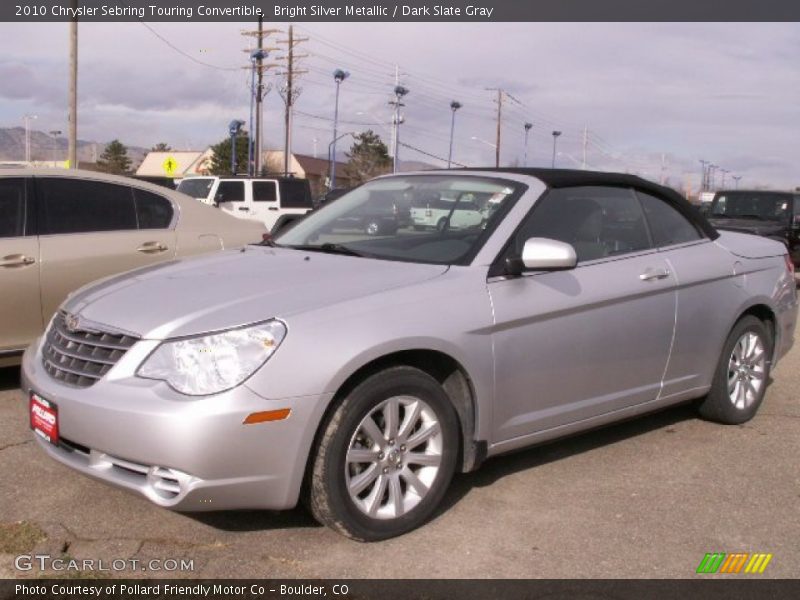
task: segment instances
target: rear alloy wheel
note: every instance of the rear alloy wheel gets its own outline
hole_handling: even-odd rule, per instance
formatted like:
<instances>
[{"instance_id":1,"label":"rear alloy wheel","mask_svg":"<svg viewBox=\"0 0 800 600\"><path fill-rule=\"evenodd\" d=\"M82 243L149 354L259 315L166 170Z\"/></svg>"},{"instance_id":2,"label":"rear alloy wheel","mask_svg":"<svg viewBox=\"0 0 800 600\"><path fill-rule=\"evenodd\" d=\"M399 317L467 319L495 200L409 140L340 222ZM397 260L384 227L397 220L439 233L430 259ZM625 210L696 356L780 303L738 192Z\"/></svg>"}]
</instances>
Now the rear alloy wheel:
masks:
<instances>
[{"instance_id":1,"label":"rear alloy wheel","mask_svg":"<svg viewBox=\"0 0 800 600\"><path fill-rule=\"evenodd\" d=\"M368 378L348 395L332 415L319 442L311 473L310 506L316 519L350 537L362 541L375 541L400 535L417 527L430 517L443 496L455 470L458 439L457 417L449 400L437 381L422 371L409 367L394 367Z\"/></svg>"},{"instance_id":2,"label":"rear alloy wheel","mask_svg":"<svg viewBox=\"0 0 800 600\"><path fill-rule=\"evenodd\" d=\"M700 414L707 419L727 424L739 424L750 420L755 414L764 398L770 371L770 360L773 342L768 330L762 321L752 316L746 316L735 325L726 342L721 359L714 377L711 390L699 407Z\"/></svg>"}]
</instances>

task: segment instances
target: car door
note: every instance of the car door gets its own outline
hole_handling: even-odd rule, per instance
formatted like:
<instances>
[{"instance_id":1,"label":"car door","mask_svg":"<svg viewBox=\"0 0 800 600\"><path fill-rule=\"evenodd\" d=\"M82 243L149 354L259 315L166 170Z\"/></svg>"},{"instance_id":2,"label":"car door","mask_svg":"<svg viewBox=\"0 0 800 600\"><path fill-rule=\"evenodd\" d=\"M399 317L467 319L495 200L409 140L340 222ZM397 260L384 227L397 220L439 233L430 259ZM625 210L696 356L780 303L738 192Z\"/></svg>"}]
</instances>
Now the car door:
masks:
<instances>
[{"instance_id":1,"label":"car door","mask_svg":"<svg viewBox=\"0 0 800 600\"><path fill-rule=\"evenodd\" d=\"M651 231L654 244L667 262L677 281L676 329L669 363L664 379L661 397L668 398L684 394L697 395L694 391L708 384L710 376L717 364L721 347L740 308L741 297L733 273L743 267L727 250L712 242L694 225L692 221L667 200L642 191L637 192Z\"/></svg>"},{"instance_id":2,"label":"car door","mask_svg":"<svg viewBox=\"0 0 800 600\"><path fill-rule=\"evenodd\" d=\"M549 191L538 200L510 242L505 255L519 255L526 239L539 236L569 243L577 250L578 266L568 271L526 273L516 278L501 276L489 278L488 287L495 314L495 401L493 419L496 443L576 422L657 399L668 360L674 325L676 302L675 280L665 260L652 246L641 208L631 189L606 187L577 187Z\"/></svg>"},{"instance_id":3,"label":"car door","mask_svg":"<svg viewBox=\"0 0 800 600\"><path fill-rule=\"evenodd\" d=\"M28 177L0 178L0 291L0 366L13 359L40 333L43 327L39 283L39 244L35 226L35 206Z\"/></svg>"},{"instance_id":4,"label":"car door","mask_svg":"<svg viewBox=\"0 0 800 600\"><path fill-rule=\"evenodd\" d=\"M215 195L215 202L220 209L233 216L240 218L250 218L250 206L246 204L245 183L243 180L220 180Z\"/></svg>"},{"instance_id":5,"label":"car door","mask_svg":"<svg viewBox=\"0 0 800 600\"><path fill-rule=\"evenodd\" d=\"M35 179L39 206L42 306L43 319L48 319L70 292L89 282L106 276L170 259L175 256L175 231L169 227L155 227L154 224L163 224L164 216L163 210L153 206L155 194L115 183L75 178L44 177ZM141 218L143 227L139 229L138 223Z\"/></svg>"},{"instance_id":6,"label":"car door","mask_svg":"<svg viewBox=\"0 0 800 600\"><path fill-rule=\"evenodd\" d=\"M267 229L271 230L280 215L278 198L277 181L271 180L252 181L252 205L253 207L252 218L264 223Z\"/></svg>"}]
</instances>

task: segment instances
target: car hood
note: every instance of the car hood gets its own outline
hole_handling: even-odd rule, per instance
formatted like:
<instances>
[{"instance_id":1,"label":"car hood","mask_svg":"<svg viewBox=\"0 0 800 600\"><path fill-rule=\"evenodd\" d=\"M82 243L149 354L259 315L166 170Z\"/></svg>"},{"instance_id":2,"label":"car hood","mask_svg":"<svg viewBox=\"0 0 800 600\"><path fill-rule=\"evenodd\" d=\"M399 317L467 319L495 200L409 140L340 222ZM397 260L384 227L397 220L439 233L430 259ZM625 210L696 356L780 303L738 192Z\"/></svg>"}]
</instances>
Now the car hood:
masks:
<instances>
[{"instance_id":1,"label":"car hood","mask_svg":"<svg viewBox=\"0 0 800 600\"><path fill-rule=\"evenodd\" d=\"M205 257L182 260L137 270L91 284L73 294L62 307L68 312L79 315L83 323L103 325L147 339L162 339L208 332L266 320L275 317L279 318L431 279L447 271L447 266L388 261L276 248L250 246L242 250L224 252Z\"/></svg>"},{"instance_id":2,"label":"car hood","mask_svg":"<svg viewBox=\"0 0 800 600\"><path fill-rule=\"evenodd\" d=\"M757 219L737 218L711 218L709 220L716 229L742 232L765 236L770 235L780 235L787 230L788 224L775 221L766 221Z\"/></svg>"}]
</instances>

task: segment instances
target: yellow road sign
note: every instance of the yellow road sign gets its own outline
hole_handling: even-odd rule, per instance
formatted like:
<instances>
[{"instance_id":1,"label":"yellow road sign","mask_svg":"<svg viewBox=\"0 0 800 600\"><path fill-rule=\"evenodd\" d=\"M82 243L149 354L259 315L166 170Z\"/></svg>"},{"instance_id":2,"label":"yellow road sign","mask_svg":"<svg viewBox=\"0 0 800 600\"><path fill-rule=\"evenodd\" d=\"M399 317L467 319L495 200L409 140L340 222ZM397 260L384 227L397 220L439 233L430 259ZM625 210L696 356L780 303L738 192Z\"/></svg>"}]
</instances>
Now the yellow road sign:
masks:
<instances>
[{"instance_id":1,"label":"yellow road sign","mask_svg":"<svg viewBox=\"0 0 800 600\"><path fill-rule=\"evenodd\" d=\"M168 156L162 164L162 167L167 176L173 176L177 172L179 165L178 161L172 156Z\"/></svg>"}]
</instances>

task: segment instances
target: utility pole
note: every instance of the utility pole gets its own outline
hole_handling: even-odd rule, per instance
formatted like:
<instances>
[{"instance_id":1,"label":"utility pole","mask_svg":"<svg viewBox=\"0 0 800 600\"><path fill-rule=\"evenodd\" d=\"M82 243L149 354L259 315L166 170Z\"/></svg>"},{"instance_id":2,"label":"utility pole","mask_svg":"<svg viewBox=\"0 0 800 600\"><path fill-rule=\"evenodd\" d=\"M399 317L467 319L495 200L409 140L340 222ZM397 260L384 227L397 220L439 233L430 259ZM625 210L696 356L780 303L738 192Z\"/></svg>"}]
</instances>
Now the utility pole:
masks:
<instances>
[{"instance_id":1,"label":"utility pole","mask_svg":"<svg viewBox=\"0 0 800 600\"><path fill-rule=\"evenodd\" d=\"M57 152L58 136L62 135L62 130L52 130L49 132L53 138L53 151L52 149L53 156L53 167L57 166L56 165L57 159Z\"/></svg>"},{"instance_id":2,"label":"utility pole","mask_svg":"<svg viewBox=\"0 0 800 600\"><path fill-rule=\"evenodd\" d=\"M497 88L497 121L496 125L495 158L495 167L499 169L500 163L501 128L502 120L502 110L503 90Z\"/></svg>"},{"instance_id":3,"label":"utility pole","mask_svg":"<svg viewBox=\"0 0 800 600\"><path fill-rule=\"evenodd\" d=\"M557 130L552 131L553 141L553 146L552 157L551 168L555 168L556 156L557 138L562 135L562 132Z\"/></svg>"},{"instance_id":4,"label":"utility pole","mask_svg":"<svg viewBox=\"0 0 800 600\"><path fill-rule=\"evenodd\" d=\"M77 104L78 50L78 27L77 16L70 22L69 49L69 53L70 69L69 74L68 97L69 108L68 115L68 168L73 169L78 168L77 153ZM73 14L77 14L77 0L73 0L71 4L74 10Z\"/></svg>"},{"instance_id":5,"label":"utility pole","mask_svg":"<svg viewBox=\"0 0 800 600\"><path fill-rule=\"evenodd\" d=\"M401 107L406 106L402 103L402 99L410 91L402 85L396 85L394 89L395 100L388 102L394 107L393 148L393 173L397 173L399 165L398 155L399 139L399 126L401 122L400 109Z\"/></svg>"},{"instance_id":6,"label":"utility pole","mask_svg":"<svg viewBox=\"0 0 800 600\"><path fill-rule=\"evenodd\" d=\"M708 180L707 167L710 163L709 161L702 159L698 159L701 164L701 180L700 191L701 193L707 190L708 184Z\"/></svg>"},{"instance_id":7,"label":"utility pole","mask_svg":"<svg viewBox=\"0 0 800 600\"><path fill-rule=\"evenodd\" d=\"M258 176L262 170L263 148L263 100L271 89L271 85L264 86L264 72L273 67L278 67L277 63L264 64L263 60L267 57L269 52L279 49L275 47L264 48L264 40L272 34L281 31L277 29L263 30L263 16L259 16L257 31L244 31L241 35L256 37L256 50L248 49L243 50L250 54L252 65L246 68L253 69L255 82L251 82L251 104L255 103L255 125L253 126L251 114L251 130L250 135L254 137L254 143L251 139L253 173Z\"/></svg>"},{"instance_id":8,"label":"utility pole","mask_svg":"<svg viewBox=\"0 0 800 600\"><path fill-rule=\"evenodd\" d=\"M521 106L522 103L502 88L486 88L487 91L493 91L497 93L496 104L497 102L497 118L496 129L495 152L495 167L499 168L500 164L501 142L502 112L503 98L507 97L512 101Z\"/></svg>"},{"instance_id":9,"label":"utility pole","mask_svg":"<svg viewBox=\"0 0 800 600\"><path fill-rule=\"evenodd\" d=\"M299 55L295 53L295 46L300 43L308 40L308 37L300 38L295 38L292 24L288 29L288 39L278 41L278 43L287 45L287 54L284 58L287 60L285 73L280 73L286 76L286 84L281 94L285 104L284 124L285 128L284 153L284 175L289 175L289 165L291 150L291 137L293 110L294 102L302 90L294 86L294 76L307 72L295 69L295 60L308 55Z\"/></svg>"},{"instance_id":10,"label":"utility pole","mask_svg":"<svg viewBox=\"0 0 800 600\"><path fill-rule=\"evenodd\" d=\"M582 169L586 171L587 165L587 158L588 136L588 127L586 124L583 131L582 150Z\"/></svg>"},{"instance_id":11,"label":"utility pole","mask_svg":"<svg viewBox=\"0 0 800 600\"><path fill-rule=\"evenodd\" d=\"M661 153L661 158L660 181L660 185L664 186L665 180L666 164L665 153Z\"/></svg>"}]
</instances>

